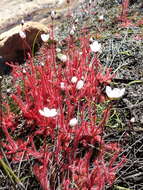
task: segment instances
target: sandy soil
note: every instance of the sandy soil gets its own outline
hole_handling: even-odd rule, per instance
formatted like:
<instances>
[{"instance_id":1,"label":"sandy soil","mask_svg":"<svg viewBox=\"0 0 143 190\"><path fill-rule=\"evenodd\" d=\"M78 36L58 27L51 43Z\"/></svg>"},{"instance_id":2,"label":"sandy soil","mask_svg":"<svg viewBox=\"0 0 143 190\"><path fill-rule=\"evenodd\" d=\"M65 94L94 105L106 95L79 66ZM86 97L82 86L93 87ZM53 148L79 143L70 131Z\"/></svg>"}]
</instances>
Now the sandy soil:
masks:
<instances>
[{"instance_id":1,"label":"sandy soil","mask_svg":"<svg viewBox=\"0 0 143 190\"><path fill-rule=\"evenodd\" d=\"M32 20L32 18L34 14L38 14L38 12L39 10L41 15L41 10L43 10L47 9L52 10L56 8L61 9L59 8L63 9L66 4L66 0L1 0L0 3L0 33L2 33L7 30L11 28L16 24L20 23L21 19L30 20ZM71 5L69 6L71 6L79 1L72 0ZM43 17L46 17L45 13ZM48 12L47 15L48 17Z\"/></svg>"}]
</instances>

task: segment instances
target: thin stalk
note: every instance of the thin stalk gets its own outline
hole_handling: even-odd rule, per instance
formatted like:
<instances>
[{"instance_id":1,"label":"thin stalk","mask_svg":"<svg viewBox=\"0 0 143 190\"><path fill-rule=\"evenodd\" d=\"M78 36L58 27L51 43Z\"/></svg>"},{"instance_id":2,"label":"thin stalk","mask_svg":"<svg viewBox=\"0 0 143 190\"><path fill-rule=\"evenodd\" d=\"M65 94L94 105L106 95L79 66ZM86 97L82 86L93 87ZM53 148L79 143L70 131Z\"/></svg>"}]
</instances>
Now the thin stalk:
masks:
<instances>
[{"instance_id":1,"label":"thin stalk","mask_svg":"<svg viewBox=\"0 0 143 190\"><path fill-rule=\"evenodd\" d=\"M13 183L13 178L15 182L23 188L25 189L25 188L21 181L13 171L3 160L4 159L0 159L0 164L3 168L4 170L11 180Z\"/></svg>"},{"instance_id":2,"label":"thin stalk","mask_svg":"<svg viewBox=\"0 0 143 190\"><path fill-rule=\"evenodd\" d=\"M131 189L119 186L115 185L114 184L115 189L118 190L131 190Z\"/></svg>"},{"instance_id":3,"label":"thin stalk","mask_svg":"<svg viewBox=\"0 0 143 190\"><path fill-rule=\"evenodd\" d=\"M37 39L39 34L41 31L38 31L34 39L34 41L32 45L32 58L34 55L34 49L36 42Z\"/></svg>"},{"instance_id":4,"label":"thin stalk","mask_svg":"<svg viewBox=\"0 0 143 190\"><path fill-rule=\"evenodd\" d=\"M115 58L118 54L120 49L125 41L128 35L129 27L128 27L125 35L123 39L116 52L117 53L114 53L113 57L109 65L108 62L104 68L104 72L108 66L109 69L112 65ZM121 67L121 65L118 66ZM118 70L118 69L119 68L115 69Z\"/></svg>"}]
</instances>

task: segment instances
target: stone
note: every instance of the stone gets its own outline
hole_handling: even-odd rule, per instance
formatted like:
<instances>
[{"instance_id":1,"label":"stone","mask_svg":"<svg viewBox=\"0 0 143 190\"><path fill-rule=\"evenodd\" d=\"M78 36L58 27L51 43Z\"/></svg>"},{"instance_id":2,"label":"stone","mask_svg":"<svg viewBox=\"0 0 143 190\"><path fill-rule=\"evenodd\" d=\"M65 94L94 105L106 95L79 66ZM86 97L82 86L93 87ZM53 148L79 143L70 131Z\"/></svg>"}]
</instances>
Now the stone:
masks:
<instances>
[{"instance_id":1,"label":"stone","mask_svg":"<svg viewBox=\"0 0 143 190\"><path fill-rule=\"evenodd\" d=\"M56 20L57 19L67 12L70 5L70 9L75 7L78 3L78 2L82 0L73 0L69 2L71 3L67 5L67 4L66 0L11 0L1 0L0 3L0 34L14 27L21 22L22 18L23 19L26 21L34 21L39 22L43 24L49 24L49 19L51 23L51 18L50 14L53 10L57 12L56 16Z\"/></svg>"},{"instance_id":2,"label":"stone","mask_svg":"<svg viewBox=\"0 0 143 190\"><path fill-rule=\"evenodd\" d=\"M1 80L1 76L9 74L11 71L11 67L6 64L5 65L6 60L4 58L0 57L0 78Z\"/></svg>"},{"instance_id":3,"label":"stone","mask_svg":"<svg viewBox=\"0 0 143 190\"><path fill-rule=\"evenodd\" d=\"M19 25L5 32L0 35L0 55L4 60L8 61L19 62L24 62L22 61L26 58L27 52L32 52L33 44L35 48L40 47L42 43L41 34L44 33L48 33L48 31L49 29L44 25L37 22L28 22L23 25ZM24 31L26 35L26 38L24 39L21 38L19 34L20 31Z\"/></svg>"}]
</instances>

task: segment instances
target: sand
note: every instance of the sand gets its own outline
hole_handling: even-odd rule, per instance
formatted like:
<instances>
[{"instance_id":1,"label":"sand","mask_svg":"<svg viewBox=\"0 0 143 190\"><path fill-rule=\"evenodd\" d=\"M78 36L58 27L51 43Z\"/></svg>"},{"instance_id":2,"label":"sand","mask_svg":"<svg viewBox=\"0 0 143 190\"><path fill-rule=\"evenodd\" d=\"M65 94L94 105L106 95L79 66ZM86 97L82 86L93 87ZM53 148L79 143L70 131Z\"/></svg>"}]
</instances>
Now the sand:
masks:
<instances>
[{"instance_id":1,"label":"sand","mask_svg":"<svg viewBox=\"0 0 143 190\"><path fill-rule=\"evenodd\" d=\"M17 24L22 20L20 19L29 19L29 21L31 16L34 12L47 8L53 9L56 7L58 8L63 5L66 1L67 0L1 0L0 3L0 33L4 32L5 30L11 28L14 24L18 23Z\"/></svg>"}]
</instances>

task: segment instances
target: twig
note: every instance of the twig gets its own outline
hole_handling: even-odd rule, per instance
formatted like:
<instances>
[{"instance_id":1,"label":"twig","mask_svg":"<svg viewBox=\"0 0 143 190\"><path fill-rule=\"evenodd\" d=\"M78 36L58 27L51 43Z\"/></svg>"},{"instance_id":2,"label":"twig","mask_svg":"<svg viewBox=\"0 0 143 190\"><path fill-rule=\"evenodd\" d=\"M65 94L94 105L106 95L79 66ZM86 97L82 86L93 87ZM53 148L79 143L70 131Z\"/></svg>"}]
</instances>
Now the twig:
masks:
<instances>
[{"instance_id":1,"label":"twig","mask_svg":"<svg viewBox=\"0 0 143 190\"><path fill-rule=\"evenodd\" d=\"M118 190L131 190L131 189L119 186L115 185L113 186Z\"/></svg>"}]
</instances>

